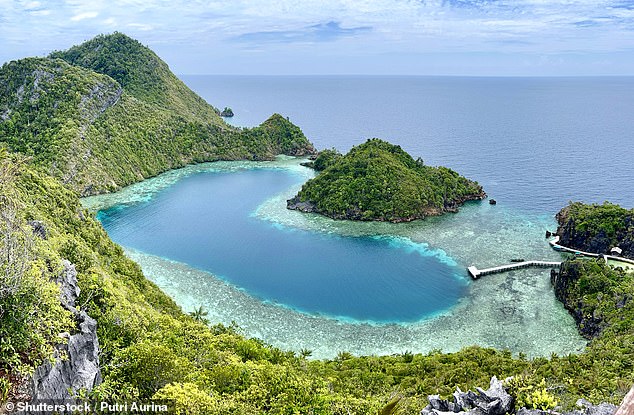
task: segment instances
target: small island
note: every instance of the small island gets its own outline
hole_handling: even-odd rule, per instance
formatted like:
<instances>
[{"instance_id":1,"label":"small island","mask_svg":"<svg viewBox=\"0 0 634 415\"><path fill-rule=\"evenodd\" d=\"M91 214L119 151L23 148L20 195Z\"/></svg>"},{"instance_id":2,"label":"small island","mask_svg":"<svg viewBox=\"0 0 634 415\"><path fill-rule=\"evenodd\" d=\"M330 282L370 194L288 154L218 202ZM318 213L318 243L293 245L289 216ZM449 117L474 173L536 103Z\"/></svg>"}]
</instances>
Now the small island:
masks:
<instances>
[{"instance_id":1,"label":"small island","mask_svg":"<svg viewBox=\"0 0 634 415\"><path fill-rule=\"evenodd\" d=\"M426 166L420 158L415 160L399 146L374 138L354 147L344 156L336 156L332 150L328 150L321 165L319 155L313 164L323 169L318 176L306 182L295 197L287 201L287 209L318 213L336 219L371 221L406 222L431 216L437 216L449 212L457 212L459 206L470 200L483 200L487 195L478 183L465 178L449 168Z\"/></svg>"},{"instance_id":2,"label":"small island","mask_svg":"<svg viewBox=\"0 0 634 415\"><path fill-rule=\"evenodd\" d=\"M227 107L225 107L221 113L220 112L221 117L229 118L234 116L234 114L231 108Z\"/></svg>"}]
</instances>

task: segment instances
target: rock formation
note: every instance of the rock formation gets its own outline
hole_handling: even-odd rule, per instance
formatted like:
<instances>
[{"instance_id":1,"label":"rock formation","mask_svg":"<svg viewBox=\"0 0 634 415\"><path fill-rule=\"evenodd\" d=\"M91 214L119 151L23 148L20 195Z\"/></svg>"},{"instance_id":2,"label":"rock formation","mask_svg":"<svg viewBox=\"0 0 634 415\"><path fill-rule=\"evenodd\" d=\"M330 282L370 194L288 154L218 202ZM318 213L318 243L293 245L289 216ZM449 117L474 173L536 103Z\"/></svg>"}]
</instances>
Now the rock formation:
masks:
<instances>
[{"instance_id":1,"label":"rock formation","mask_svg":"<svg viewBox=\"0 0 634 415\"><path fill-rule=\"evenodd\" d=\"M429 405L421 411L421 415L506 415L514 412L514 398L505 391L503 383L494 376L491 380L489 389L485 391L480 388L476 388L477 392L469 391L465 393L458 388L453 395L453 402L440 399L438 395L432 395L428 396ZM617 410L617 406L607 403L595 405L585 400L581 399L576 402L579 409L567 412L545 411L534 409L521 408L515 413L519 415L614 415Z\"/></svg>"},{"instance_id":2,"label":"rock formation","mask_svg":"<svg viewBox=\"0 0 634 415\"><path fill-rule=\"evenodd\" d=\"M67 261L63 261L63 272L57 277L57 282L60 286L60 301L65 308L73 313L78 323L79 332L74 334L64 333L59 335L67 339L68 343L57 347L54 356L56 360L52 363L47 361L36 369L32 381L32 402L45 401L52 404L61 404L76 400L79 392L83 390L90 390L101 383L101 375L98 356L99 345L96 332L96 322L84 312L76 310L76 302L80 291L77 285L77 273L73 264Z\"/></svg>"},{"instance_id":3,"label":"rock formation","mask_svg":"<svg viewBox=\"0 0 634 415\"><path fill-rule=\"evenodd\" d=\"M477 393L472 391L462 392L458 387L453 395L453 403L446 400L441 400L438 395L432 395L428 397L430 403L426 408L421 411L421 415L447 415L451 414L466 415L504 415L512 411L514 400L506 391L502 383L495 376L491 379L489 389L485 391L477 387Z\"/></svg>"}]
</instances>

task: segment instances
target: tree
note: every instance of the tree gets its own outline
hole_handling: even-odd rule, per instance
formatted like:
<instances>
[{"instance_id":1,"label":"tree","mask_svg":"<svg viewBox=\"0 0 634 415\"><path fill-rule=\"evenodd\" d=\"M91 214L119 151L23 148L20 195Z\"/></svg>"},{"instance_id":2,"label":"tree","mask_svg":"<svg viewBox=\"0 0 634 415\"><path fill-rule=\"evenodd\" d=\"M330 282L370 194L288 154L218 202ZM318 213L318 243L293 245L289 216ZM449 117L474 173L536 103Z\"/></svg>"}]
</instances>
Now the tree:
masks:
<instances>
[{"instance_id":1,"label":"tree","mask_svg":"<svg viewBox=\"0 0 634 415\"><path fill-rule=\"evenodd\" d=\"M209 323L208 319L204 318L208 315L208 311L202 306L197 307L194 311L189 313L189 315L193 317L195 321L200 322L207 324Z\"/></svg>"}]
</instances>

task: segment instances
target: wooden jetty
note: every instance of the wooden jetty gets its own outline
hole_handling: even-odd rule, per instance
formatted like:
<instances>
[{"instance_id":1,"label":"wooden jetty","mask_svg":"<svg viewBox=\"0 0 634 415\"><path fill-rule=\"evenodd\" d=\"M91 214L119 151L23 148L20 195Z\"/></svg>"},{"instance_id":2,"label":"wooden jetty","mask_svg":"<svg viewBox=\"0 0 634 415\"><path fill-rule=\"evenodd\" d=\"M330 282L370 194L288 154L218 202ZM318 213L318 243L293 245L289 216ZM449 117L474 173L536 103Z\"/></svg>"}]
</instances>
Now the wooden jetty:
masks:
<instances>
[{"instance_id":1,"label":"wooden jetty","mask_svg":"<svg viewBox=\"0 0 634 415\"><path fill-rule=\"evenodd\" d=\"M505 272L518 269L531 267L552 268L559 267L562 262L549 261L529 260L531 261L514 262L510 264L484 269L479 269L474 266L469 266L467 269L469 274L474 280L483 275ZM558 251L563 252L571 253L579 256L583 256L599 258L604 258L606 262L611 259L612 260L624 263L634 264L634 260L626 258L603 254L592 253L578 250L560 245L558 243L560 239L559 236L555 236L553 239L548 241L552 248Z\"/></svg>"},{"instance_id":2,"label":"wooden jetty","mask_svg":"<svg viewBox=\"0 0 634 415\"><path fill-rule=\"evenodd\" d=\"M479 269L474 266L469 266L467 269L469 274L473 279L477 279L481 276L491 274L505 272L518 269L532 267L551 268L560 266L562 262L530 260L532 261L528 261L518 262L506 265L483 269Z\"/></svg>"}]
</instances>

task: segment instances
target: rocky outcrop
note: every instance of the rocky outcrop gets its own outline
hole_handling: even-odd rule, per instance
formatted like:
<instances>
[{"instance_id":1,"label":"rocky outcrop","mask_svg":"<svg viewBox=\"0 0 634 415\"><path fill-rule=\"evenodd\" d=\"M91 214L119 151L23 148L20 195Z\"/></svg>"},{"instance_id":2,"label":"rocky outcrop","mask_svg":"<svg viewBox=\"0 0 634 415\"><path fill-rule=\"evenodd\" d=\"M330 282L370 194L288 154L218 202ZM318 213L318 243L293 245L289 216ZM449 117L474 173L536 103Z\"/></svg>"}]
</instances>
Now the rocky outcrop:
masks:
<instances>
[{"instance_id":1,"label":"rocky outcrop","mask_svg":"<svg viewBox=\"0 0 634 415\"><path fill-rule=\"evenodd\" d=\"M599 314L593 313L589 314L583 312L586 308L581 301L572 298L571 293L576 283L582 277L582 271L579 263L571 261L562 262L559 272L551 272L551 283L554 289L556 298L561 302L574 318L580 332L586 339L592 339L599 336L605 326L603 319Z\"/></svg>"},{"instance_id":2,"label":"rocky outcrop","mask_svg":"<svg viewBox=\"0 0 634 415\"><path fill-rule=\"evenodd\" d=\"M622 256L627 258L634 259L634 213L628 213L624 208L622 217L617 219L621 225L613 234L596 226L589 226L583 222L589 217L597 221L608 221L612 218L604 218L601 210L604 206L598 205L585 205L574 203L557 212L556 218L558 222L557 234L560 238L559 243L564 246L588 252L604 254L610 254L611 249L616 246L622 249ZM585 208L583 217L576 213ZM590 213L592 208L596 210L595 214Z\"/></svg>"},{"instance_id":3,"label":"rocky outcrop","mask_svg":"<svg viewBox=\"0 0 634 415\"><path fill-rule=\"evenodd\" d=\"M31 227L34 235L40 238L41 239L46 240L48 237L48 233L47 229L45 225L42 221L36 220L32 220L27 222Z\"/></svg>"},{"instance_id":4,"label":"rocky outcrop","mask_svg":"<svg viewBox=\"0 0 634 415\"><path fill-rule=\"evenodd\" d=\"M315 204L311 202L304 202L300 201L299 197L295 196L294 198L287 200L287 209L296 210L307 213L313 213L317 212L317 208Z\"/></svg>"},{"instance_id":5,"label":"rocky outcrop","mask_svg":"<svg viewBox=\"0 0 634 415\"><path fill-rule=\"evenodd\" d=\"M462 392L458 387L453 395L453 402L440 399L438 395L428 395L429 405L421 411L421 415L503 415L514 413L514 399L505 389L503 383L494 376L491 380L489 389L485 391L476 387L477 393L472 391ZM607 403L596 405L580 398L576 404L579 409L567 412L541 411L543 410L522 408L517 411L515 415L551 415L555 414L564 415L614 415L617 410L617 406Z\"/></svg>"},{"instance_id":6,"label":"rocky outcrop","mask_svg":"<svg viewBox=\"0 0 634 415\"><path fill-rule=\"evenodd\" d=\"M552 415L556 414L567 415L615 415L617 407L608 403L602 403L598 405L594 405L587 401L583 400L576 401L579 409L567 412L557 413L533 409L520 408L515 415Z\"/></svg>"},{"instance_id":7,"label":"rocky outcrop","mask_svg":"<svg viewBox=\"0 0 634 415\"><path fill-rule=\"evenodd\" d=\"M83 390L90 390L101 383L101 376L98 357L99 345L96 332L96 321L90 317L85 312L76 310L76 301L80 292L77 282L77 273L73 264L67 261L63 261L63 272L57 277L57 282L60 286L60 300L63 306L74 314L78 324L79 331L73 334L65 333L59 335L68 340L67 344L59 345L55 352L53 363L47 361L36 369L32 381L32 402L44 401L61 404L76 400L79 392Z\"/></svg>"},{"instance_id":8,"label":"rocky outcrop","mask_svg":"<svg viewBox=\"0 0 634 415\"><path fill-rule=\"evenodd\" d=\"M453 395L453 403L446 400L441 400L438 395L432 395L428 397L429 405L421 411L421 415L447 415L451 414L466 415L503 415L512 412L514 401L513 397L507 393L502 383L495 376L491 379L489 389L485 391L480 388L476 388L477 393L472 391L462 392L458 387Z\"/></svg>"}]
</instances>

